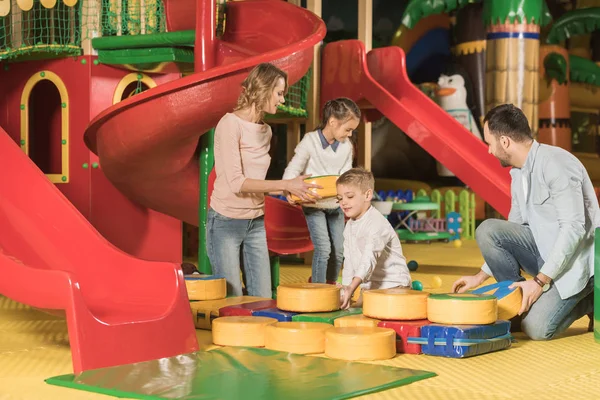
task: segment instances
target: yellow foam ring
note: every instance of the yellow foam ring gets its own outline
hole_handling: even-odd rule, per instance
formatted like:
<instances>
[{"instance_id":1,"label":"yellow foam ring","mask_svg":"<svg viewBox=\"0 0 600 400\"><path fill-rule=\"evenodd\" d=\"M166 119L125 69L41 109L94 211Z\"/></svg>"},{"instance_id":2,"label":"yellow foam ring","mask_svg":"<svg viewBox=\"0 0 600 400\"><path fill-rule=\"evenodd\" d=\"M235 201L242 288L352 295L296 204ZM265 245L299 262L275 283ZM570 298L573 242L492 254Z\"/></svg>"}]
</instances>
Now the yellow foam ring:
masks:
<instances>
[{"instance_id":1,"label":"yellow foam ring","mask_svg":"<svg viewBox=\"0 0 600 400\"><path fill-rule=\"evenodd\" d=\"M189 299L198 301L223 299L227 296L226 278L218 278L216 279L200 279L194 280L186 279L185 282Z\"/></svg>"},{"instance_id":2,"label":"yellow foam ring","mask_svg":"<svg viewBox=\"0 0 600 400\"><path fill-rule=\"evenodd\" d=\"M2 17L6 16L10 13L11 5L11 0L0 0L0 17Z\"/></svg>"},{"instance_id":3,"label":"yellow foam ring","mask_svg":"<svg viewBox=\"0 0 600 400\"><path fill-rule=\"evenodd\" d=\"M334 327L377 327L380 320L367 317L361 313L356 315L352 315L339 318L334 320Z\"/></svg>"},{"instance_id":4,"label":"yellow foam ring","mask_svg":"<svg viewBox=\"0 0 600 400\"><path fill-rule=\"evenodd\" d=\"M337 175L328 175L324 176L311 177L304 180L307 183L322 186L322 189L310 189L310 191L317 194L323 198L329 198L337 196L337 190L336 183L339 176ZM298 196L292 195L292 199L297 202L302 201Z\"/></svg>"},{"instance_id":5,"label":"yellow foam ring","mask_svg":"<svg viewBox=\"0 0 600 400\"><path fill-rule=\"evenodd\" d=\"M436 323L454 325L459 324L490 324L496 322L498 315L497 298L490 295L481 295L469 293L461 294L431 294L427 299L427 314L430 321Z\"/></svg>"},{"instance_id":6,"label":"yellow foam ring","mask_svg":"<svg viewBox=\"0 0 600 400\"><path fill-rule=\"evenodd\" d=\"M340 288L335 285L316 283L298 283L281 285L277 289L277 308L285 311L298 312L321 312L334 311L340 309Z\"/></svg>"},{"instance_id":7,"label":"yellow foam ring","mask_svg":"<svg viewBox=\"0 0 600 400\"><path fill-rule=\"evenodd\" d=\"M270 300L272 299L250 296L241 296L237 297L231 297L218 300L198 301L194 301L190 302L190 305L192 312L194 324L197 329L211 330L211 322L219 316L219 309L224 307L241 304L266 300Z\"/></svg>"},{"instance_id":8,"label":"yellow foam ring","mask_svg":"<svg viewBox=\"0 0 600 400\"><path fill-rule=\"evenodd\" d=\"M63 0L63 3L69 7L72 7L76 5L78 1L79 0Z\"/></svg>"},{"instance_id":9,"label":"yellow foam ring","mask_svg":"<svg viewBox=\"0 0 600 400\"><path fill-rule=\"evenodd\" d=\"M40 0L40 2L44 8L50 9L55 7L57 0Z\"/></svg>"},{"instance_id":10,"label":"yellow foam ring","mask_svg":"<svg viewBox=\"0 0 600 400\"><path fill-rule=\"evenodd\" d=\"M404 288L394 288L390 289L381 289L364 291L363 296L363 314L368 317L386 320L418 320L427 318L427 299L430 293Z\"/></svg>"},{"instance_id":11,"label":"yellow foam ring","mask_svg":"<svg viewBox=\"0 0 600 400\"><path fill-rule=\"evenodd\" d=\"M17 4L22 11L28 11L32 9L33 5L33 0L17 0Z\"/></svg>"},{"instance_id":12,"label":"yellow foam ring","mask_svg":"<svg viewBox=\"0 0 600 400\"><path fill-rule=\"evenodd\" d=\"M265 347L265 327L277 322L276 318L248 316L229 316L216 318L212 323L212 335L213 343L217 345L226 346Z\"/></svg>"},{"instance_id":13,"label":"yellow foam ring","mask_svg":"<svg viewBox=\"0 0 600 400\"><path fill-rule=\"evenodd\" d=\"M393 358L396 353L396 333L393 329L374 327L335 327L325 332L325 354L332 358L350 361L362 361L383 360Z\"/></svg>"},{"instance_id":14,"label":"yellow foam ring","mask_svg":"<svg viewBox=\"0 0 600 400\"><path fill-rule=\"evenodd\" d=\"M316 322L279 322L265 327L265 348L280 351L301 354L316 354L325 352L325 333L328 329L332 329L331 324Z\"/></svg>"}]
</instances>

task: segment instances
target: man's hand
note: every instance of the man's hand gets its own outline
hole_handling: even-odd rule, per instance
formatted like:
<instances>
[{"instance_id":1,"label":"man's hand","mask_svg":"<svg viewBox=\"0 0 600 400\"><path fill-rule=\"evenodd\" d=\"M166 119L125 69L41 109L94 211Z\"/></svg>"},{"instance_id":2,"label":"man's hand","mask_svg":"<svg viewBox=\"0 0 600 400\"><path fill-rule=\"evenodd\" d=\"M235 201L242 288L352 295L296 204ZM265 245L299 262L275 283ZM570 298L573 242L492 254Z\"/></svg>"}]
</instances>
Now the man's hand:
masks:
<instances>
[{"instance_id":1,"label":"man's hand","mask_svg":"<svg viewBox=\"0 0 600 400\"><path fill-rule=\"evenodd\" d=\"M474 288L482 284L489 276L485 272L481 271L479 273L473 276L463 276L453 283L452 289L452 293L463 293L470 289Z\"/></svg>"},{"instance_id":2,"label":"man's hand","mask_svg":"<svg viewBox=\"0 0 600 400\"><path fill-rule=\"evenodd\" d=\"M520 282L516 282L509 286L509 290L510 289L517 287L521 288L523 294L522 305L518 315L521 315L529 310L532 305L537 301L543 292L542 287L537 283L533 280L527 280Z\"/></svg>"}]
</instances>

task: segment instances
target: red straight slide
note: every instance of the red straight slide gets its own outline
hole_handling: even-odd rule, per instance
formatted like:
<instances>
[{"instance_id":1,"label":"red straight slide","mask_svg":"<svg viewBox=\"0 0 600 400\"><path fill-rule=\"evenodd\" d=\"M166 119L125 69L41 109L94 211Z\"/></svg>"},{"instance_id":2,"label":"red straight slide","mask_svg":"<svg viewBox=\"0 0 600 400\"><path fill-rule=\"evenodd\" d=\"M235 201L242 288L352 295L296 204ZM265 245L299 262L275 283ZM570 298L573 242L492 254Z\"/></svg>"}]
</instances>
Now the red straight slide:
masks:
<instances>
[{"instance_id":1,"label":"red straight slide","mask_svg":"<svg viewBox=\"0 0 600 400\"><path fill-rule=\"evenodd\" d=\"M182 270L178 264L140 260L123 252L104 239L7 134L0 128L0 169L3 173L0 183L0 293L16 301L41 309L66 315L74 372L171 356L196 351L198 346Z\"/></svg>"},{"instance_id":2,"label":"red straight slide","mask_svg":"<svg viewBox=\"0 0 600 400\"><path fill-rule=\"evenodd\" d=\"M177 264L139 260L121 251L105 240L45 176L10 137L0 129L0 169L3 173L0 183L0 294L39 309L65 311L75 372L171 356L196 351L198 347L182 271ZM100 156L100 168L117 188L132 199L143 205L193 224L198 224L199 192L198 160L194 157L200 135L214 127L221 116L232 109L240 92L240 84L251 68L262 62L271 62L287 71L291 83L298 81L307 71L312 61L313 48L325 35L325 24L311 12L282 1L258 0L228 3L226 32L215 48L216 65L212 68L154 88L109 108L93 121L85 133L85 140L89 148ZM195 15L193 0L178 1L167 10L169 23L189 29ZM292 229L285 215L277 214L281 228ZM302 215L297 208L292 207L285 212Z\"/></svg>"},{"instance_id":3,"label":"red straight slide","mask_svg":"<svg viewBox=\"0 0 600 400\"><path fill-rule=\"evenodd\" d=\"M488 153L486 145L473 135L410 82L406 72L405 55L400 47L386 47L373 50L366 54L364 44L357 40L347 40L326 44L322 57L321 101L342 96L350 98L363 106L367 103L378 110L437 160L444 165L502 215L507 218L510 208L510 177L508 168L503 168L497 159Z\"/></svg>"}]
</instances>

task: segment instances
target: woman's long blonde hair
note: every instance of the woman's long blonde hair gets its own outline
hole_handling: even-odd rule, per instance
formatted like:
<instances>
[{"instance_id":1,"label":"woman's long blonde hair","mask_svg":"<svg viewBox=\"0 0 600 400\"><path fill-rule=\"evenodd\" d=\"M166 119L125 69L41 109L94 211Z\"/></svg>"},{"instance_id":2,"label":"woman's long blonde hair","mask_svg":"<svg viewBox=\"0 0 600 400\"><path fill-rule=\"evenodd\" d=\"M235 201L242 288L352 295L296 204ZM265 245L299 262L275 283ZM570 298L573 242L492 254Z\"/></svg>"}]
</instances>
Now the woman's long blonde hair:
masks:
<instances>
[{"instance_id":1,"label":"woman's long blonde hair","mask_svg":"<svg viewBox=\"0 0 600 400\"><path fill-rule=\"evenodd\" d=\"M248 108L254 106L257 113L261 119L264 114L263 108L268 102L277 83L279 78L283 78L285 82L284 94L287 92L287 73L278 68L272 64L268 63L262 63L253 68L247 77L242 83L242 92L239 97L236 106L234 110L236 111Z\"/></svg>"}]
</instances>

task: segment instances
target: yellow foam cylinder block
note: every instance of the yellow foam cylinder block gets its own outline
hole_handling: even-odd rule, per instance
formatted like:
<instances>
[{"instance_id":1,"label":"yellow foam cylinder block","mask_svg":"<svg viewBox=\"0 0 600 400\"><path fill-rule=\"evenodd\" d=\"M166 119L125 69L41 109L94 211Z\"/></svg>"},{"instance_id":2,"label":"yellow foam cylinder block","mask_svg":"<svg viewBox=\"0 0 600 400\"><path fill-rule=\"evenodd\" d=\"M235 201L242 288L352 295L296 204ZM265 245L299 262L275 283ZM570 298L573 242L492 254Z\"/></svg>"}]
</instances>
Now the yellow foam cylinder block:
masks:
<instances>
[{"instance_id":1,"label":"yellow foam cylinder block","mask_svg":"<svg viewBox=\"0 0 600 400\"><path fill-rule=\"evenodd\" d=\"M217 345L226 346L265 347L265 328L269 325L276 323L277 319L266 317L242 316L229 316L216 318L212 323L212 333L213 343Z\"/></svg>"},{"instance_id":2,"label":"yellow foam cylinder block","mask_svg":"<svg viewBox=\"0 0 600 400\"><path fill-rule=\"evenodd\" d=\"M396 354L396 332L390 328L367 327L335 327L325 331L325 354L331 358L352 361L364 361L383 360L391 358Z\"/></svg>"},{"instance_id":3,"label":"yellow foam cylinder block","mask_svg":"<svg viewBox=\"0 0 600 400\"><path fill-rule=\"evenodd\" d=\"M337 175L327 175L321 176L310 177L304 180L306 183L319 185L323 189L314 188L309 190L312 192L317 194L323 198L329 198L337 196L337 191L336 182L339 176ZM295 195L291 195L292 199L297 202L301 202L301 199Z\"/></svg>"},{"instance_id":4,"label":"yellow foam cylinder block","mask_svg":"<svg viewBox=\"0 0 600 400\"><path fill-rule=\"evenodd\" d=\"M461 294L431 294L427 299L427 304L428 318L431 322L450 325L461 324L490 324L496 322L498 314L497 301L496 297L489 295L481 295L470 293L465 293Z\"/></svg>"},{"instance_id":5,"label":"yellow foam cylinder block","mask_svg":"<svg viewBox=\"0 0 600 400\"><path fill-rule=\"evenodd\" d=\"M316 322L279 322L265 327L265 348L280 351L301 354L316 354L325 352L325 331L332 328L331 324Z\"/></svg>"},{"instance_id":6,"label":"yellow foam cylinder block","mask_svg":"<svg viewBox=\"0 0 600 400\"><path fill-rule=\"evenodd\" d=\"M500 282L485 286L475 290L471 293L478 294L486 294L495 296L497 298L498 316L498 320L508 320L516 316L520 310L522 303L522 292L519 286L512 289L508 288L514 283L509 281Z\"/></svg>"},{"instance_id":7,"label":"yellow foam cylinder block","mask_svg":"<svg viewBox=\"0 0 600 400\"><path fill-rule=\"evenodd\" d=\"M199 301L212 300L216 300L225 298L227 294L226 279L224 278L200 277L190 276L186 276L185 281L189 299Z\"/></svg>"},{"instance_id":8,"label":"yellow foam cylinder block","mask_svg":"<svg viewBox=\"0 0 600 400\"><path fill-rule=\"evenodd\" d=\"M430 293L404 288L394 288L390 289L383 289L364 291L363 296L363 315L373 318L384 320L418 320L427 318L427 299Z\"/></svg>"},{"instance_id":9,"label":"yellow foam cylinder block","mask_svg":"<svg viewBox=\"0 0 600 400\"><path fill-rule=\"evenodd\" d=\"M361 313L356 315L352 315L339 318L334 320L334 327L377 327L380 320L367 317Z\"/></svg>"},{"instance_id":10,"label":"yellow foam cylinder block","mask_svg":"<svg viewBox=\"0 0 600 400\"><path fill-rule=\"evenodd\" d=\"M315 283L298 283L296 284L287 284L278 286L277 291L277 308L285 311L298 312L325 312L338 310L340 306L340 288L335 285Z\"/></svg>"}]
</instances>

